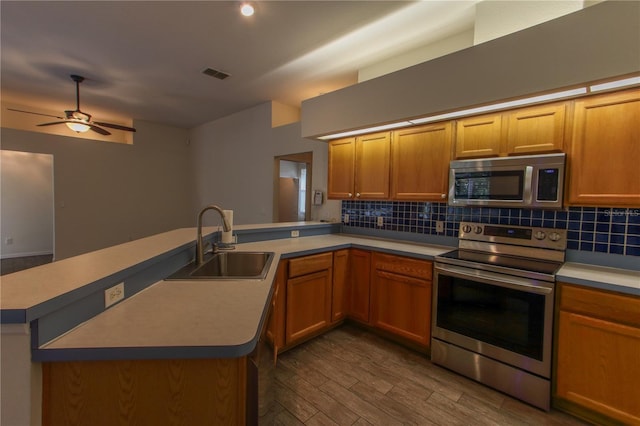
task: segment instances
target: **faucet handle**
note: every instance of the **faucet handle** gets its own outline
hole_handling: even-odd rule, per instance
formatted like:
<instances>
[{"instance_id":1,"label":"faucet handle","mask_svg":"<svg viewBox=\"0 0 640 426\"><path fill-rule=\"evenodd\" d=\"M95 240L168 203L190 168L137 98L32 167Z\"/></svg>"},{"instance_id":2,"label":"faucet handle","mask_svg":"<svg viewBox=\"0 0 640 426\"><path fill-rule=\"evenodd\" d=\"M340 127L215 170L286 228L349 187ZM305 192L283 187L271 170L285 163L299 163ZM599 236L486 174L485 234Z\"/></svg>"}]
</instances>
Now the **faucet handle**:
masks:
<instances>
[{"instance_id":1,"label":"faucet handle","mask_svg":"<svg viewBox=\"0 0 640 426\"><path fill-rule=\"evenodd\" d=\"M214 251L218 251L218 250L222 251L226 251L235 250L235 244L231 243L229 243L217 242L216 244L215 242L215 247Z\"/></svg>"}]
</instances>

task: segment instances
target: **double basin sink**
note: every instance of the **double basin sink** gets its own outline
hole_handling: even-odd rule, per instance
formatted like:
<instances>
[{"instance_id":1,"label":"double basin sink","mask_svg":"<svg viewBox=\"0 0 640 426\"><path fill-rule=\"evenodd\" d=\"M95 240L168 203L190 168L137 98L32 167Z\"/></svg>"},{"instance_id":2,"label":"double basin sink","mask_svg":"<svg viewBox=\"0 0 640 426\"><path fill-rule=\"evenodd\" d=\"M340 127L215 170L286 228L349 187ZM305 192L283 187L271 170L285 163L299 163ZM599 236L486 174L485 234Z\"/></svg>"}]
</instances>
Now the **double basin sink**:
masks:
<instances>
[{"instance_id":1,"label":"double basin sink","mask_svg":"<svg viewBox=\"0 0 640 426\"><path fill-rule=\"evenodd\" d=\"M215 253L201 265L196 265L194 261L182 268L167 278L167 280L215 280L226 279L241 280L245 279L260 280L265 278L269 270L269 268L274 256L274 252L261 252L226 251Z\"/></svg>"}]
</instances>

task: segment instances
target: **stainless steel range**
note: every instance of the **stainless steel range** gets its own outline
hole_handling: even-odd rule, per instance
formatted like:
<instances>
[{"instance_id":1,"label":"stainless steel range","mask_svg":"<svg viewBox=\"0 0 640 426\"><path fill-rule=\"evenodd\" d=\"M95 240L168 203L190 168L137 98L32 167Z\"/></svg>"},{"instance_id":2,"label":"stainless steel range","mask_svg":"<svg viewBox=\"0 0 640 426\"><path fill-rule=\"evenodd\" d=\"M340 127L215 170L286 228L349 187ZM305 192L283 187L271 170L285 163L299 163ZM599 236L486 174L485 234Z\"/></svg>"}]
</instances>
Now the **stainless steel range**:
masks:
<instances>
[{"instance_id":1,"label":"stainless steel range","mask_svg":"<svg viewBox=\"0 0 640 426\"><path fill-rule=\"evenodd\" d=\"M553 317L555 286L555 274L564 261L566 244L566 230L462 222L460 226L458 249L435 257L432 345L432 361L545 410L550 408Z\"/></svg>"}]
</instances>

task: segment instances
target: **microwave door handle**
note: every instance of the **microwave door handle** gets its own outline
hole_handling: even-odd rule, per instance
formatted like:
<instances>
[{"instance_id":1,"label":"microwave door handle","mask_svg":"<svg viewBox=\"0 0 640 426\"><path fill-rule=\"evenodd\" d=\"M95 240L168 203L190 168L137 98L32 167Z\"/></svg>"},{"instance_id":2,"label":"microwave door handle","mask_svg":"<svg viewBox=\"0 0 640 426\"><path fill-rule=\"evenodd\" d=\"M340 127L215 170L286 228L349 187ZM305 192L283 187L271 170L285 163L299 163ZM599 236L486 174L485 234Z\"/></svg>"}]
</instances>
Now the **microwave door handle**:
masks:
<instances>
[{"instance_id":1,"label":"microwave door handle","mask_svg":"<svg viewBox=\"0 0 640 426\"><path fill-rule=\"evenodd\" d=\"M532 192L533 168L532 166L525 166L524 184L523 197L523 201L525 205L531 205L532 203L533 196Z\"/></svg>"}]
</instances>

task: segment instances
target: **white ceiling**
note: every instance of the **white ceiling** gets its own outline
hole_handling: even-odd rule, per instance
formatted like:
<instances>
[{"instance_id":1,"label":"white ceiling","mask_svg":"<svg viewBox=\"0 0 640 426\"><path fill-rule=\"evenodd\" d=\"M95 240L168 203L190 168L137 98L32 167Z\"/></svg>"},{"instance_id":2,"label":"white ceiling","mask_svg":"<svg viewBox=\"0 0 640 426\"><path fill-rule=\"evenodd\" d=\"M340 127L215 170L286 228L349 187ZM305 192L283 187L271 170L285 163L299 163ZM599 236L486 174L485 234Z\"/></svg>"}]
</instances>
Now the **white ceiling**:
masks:
<instances>
[{"instance_id":1,"label":"white ceiling","mask_svg":"<svg viewBox=\"0 0 640 426\"><path fill-rule=\"evenodd\" d=\"M87 79L81 86L81 107L96 118L125 117L190 128L270 100L296 106L303 100L356 83L358 70L472 28L476 1L257 1L255 15L247 19L239 14L240 1L0 1L1 85L3 102L54 110L75 109L75 87L68 75L79 74ZM228 73L232 76L221 81L201 73L208 66Z\"/></svg>"}]
</instances>

